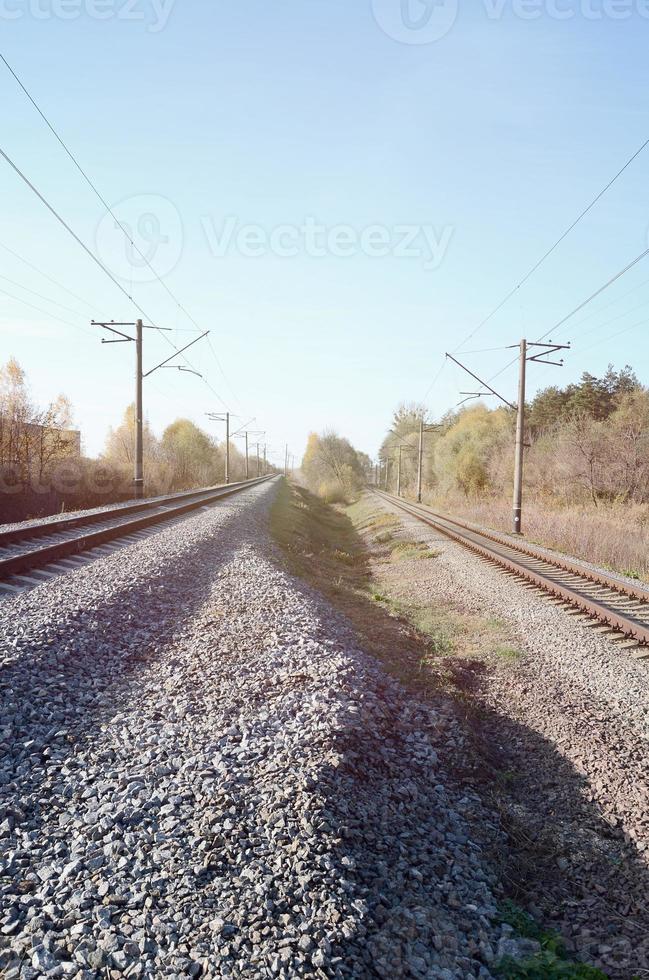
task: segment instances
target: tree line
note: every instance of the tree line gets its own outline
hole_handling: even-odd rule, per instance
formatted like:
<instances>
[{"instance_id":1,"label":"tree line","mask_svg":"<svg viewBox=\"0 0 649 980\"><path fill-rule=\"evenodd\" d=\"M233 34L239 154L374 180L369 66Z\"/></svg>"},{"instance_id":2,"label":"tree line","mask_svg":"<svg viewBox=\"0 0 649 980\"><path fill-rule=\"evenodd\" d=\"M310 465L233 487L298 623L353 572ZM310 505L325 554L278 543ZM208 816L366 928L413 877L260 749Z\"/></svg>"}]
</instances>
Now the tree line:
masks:
<instances>
[{"instance_id":1,"label":"tree line","mask_svg":"<svg viewBox=\"0 0 649 980\"><path fill-rule=\"evenodd\" d=\"M611 365L601 379L585 372L579 382L562 388L554 386L541 390L526 408L526 434L525 485L528 490L566 504L587 502L594 506L609 503L649 503L649 390L642 385L629 365L617 372ZM437 429L424 437L423 488L441 496L493 496L509 494L513 480L513 453L516 413L505 407L490 409L482 404L450 411ZM421 420L430 422L424 405L400 405L393 417L392 424L383 442L380 455L386 461L391 489L395 489L398 449L401 445L403 491L414 492L417 479L419 429Z\"/></svg>"},{"instance_id":2,"label":"tree line","mask_svg":"<svg viewBox=\"0 0 649 980\"><path fill-rule=\"evenodd\" d=\"M62 394L44 407L38 406L31 397L25 372L15 359L10 359L0 370L0 522L55 513L61 510L85 508L129 499L132 495L135 440L135 421L134 406L127 407L121 424L109 431L104 450L96 460L83 455L80 433L73 429L73 412L69 399ZM147 496L224 482L225 446L189 420L180 418L171 423L158 439L148 423L144 423L144 453ZM231 441L230 446L230 480L235 481L245 479L245 454ZM250 476L257 475L256 455L250 455Z\"/></svg>"},{"instance_id":3,"label":"tree line","mask_svg":"<svg viewBox=\"0 0 649 980\"><path fill-rule=\"evenodd\" d=\"M320 496L328 503L347 502L354 499L371 479L373 467L370 457L366 454L355 449L348 440L331 431L326 431L321 434L313 433L309 435L305 452L301 466L301 472L310 490Z\"/></svg>"}]
</instances>

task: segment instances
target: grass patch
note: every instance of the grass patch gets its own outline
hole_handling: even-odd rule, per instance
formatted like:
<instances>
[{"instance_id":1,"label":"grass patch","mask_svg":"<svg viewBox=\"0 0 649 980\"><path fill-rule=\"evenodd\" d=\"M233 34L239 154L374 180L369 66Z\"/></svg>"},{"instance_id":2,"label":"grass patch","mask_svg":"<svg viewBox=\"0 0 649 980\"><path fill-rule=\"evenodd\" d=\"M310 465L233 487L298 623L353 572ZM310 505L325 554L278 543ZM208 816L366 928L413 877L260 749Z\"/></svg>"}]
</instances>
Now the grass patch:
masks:
<instances>
[{"instance_id":1,"label":"grass patch","mask_svg":"<svg viewBox=\"0 0 649 980\"><path fill-rule=\"evenodd\" d=\"M495 656L509 662L515 662L521 659L523 655L521 651L517 647L507 644L496 646L493 652Z\"/></svg>"},{"instance_id":2,"label":"grass patch","mask_svg":"<svg viewBox=\"0 0 649 980\"><path fill-rule=\"evenodd\" d=\"M511 925L518 937L530 939L539 943L540 949L537 953L520 960L505 956L496 966L497 974L507 980L607 980L606 975L598 969L589 965L573 961L568 958L562 938L554 931L545 929L529 914L510 901L505 901L501 908L501 921Z\"/></svg>"},{"instance_id":3,"label":"grass patch","mask_svg":"<svg viewBox=\"0 0 649 980\"><path fill-rule=\"evenodd\" d=\"M325 594L352 622L362 647L382 661L386 669L409 688L423 694L433 694L442 691L463 697L475 661L503 662L509 658L496 652L508 647L510 640L505 623L493 617L487 618L457 610L441 603L406 602L394 596L393 587L386 573L403 564L405 578L412 559L432 559L438 554L424 542L399 538L400 520L394 515L388 514L371 498L365 497L345 507L329 505L305 489L281 481L271 512L271 531L283 549L290 570ZM466 669L458 670L454 664L459 660L466 661ZM376 536L390 535L388 541L376 542Z\"/></svg>"},{"instance_id":4,"label":"grass patch","mask_svg":"<svg viewBox=\"0 0 649 980\"><path fill-rule=\"evenodd\" d=\"M404 541L400 540L391 549L391 560L396 561L409 560L430 559L438 557L441 552L431 550L425 542Z\"/></svg>"},{"instance_id":5,"label":"grass patch","mask_svg":"<svg viewBox=\"0 0 649 980\"><path fill-rule=\"evenodd\" d=\"M380 544L385 544L393 540L394 536L392 532L386 531L375 535L374 539L375 543Z\"/></svg>"}]
</instances>

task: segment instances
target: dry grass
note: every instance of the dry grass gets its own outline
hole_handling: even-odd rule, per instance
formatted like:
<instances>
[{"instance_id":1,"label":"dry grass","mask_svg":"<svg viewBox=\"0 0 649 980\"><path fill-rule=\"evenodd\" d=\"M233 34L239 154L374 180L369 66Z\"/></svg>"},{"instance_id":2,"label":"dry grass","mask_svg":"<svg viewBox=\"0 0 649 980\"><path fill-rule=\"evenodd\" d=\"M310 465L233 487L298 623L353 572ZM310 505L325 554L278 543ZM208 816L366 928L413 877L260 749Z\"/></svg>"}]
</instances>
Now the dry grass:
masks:
<instances>
[{"instance_id":1,"label":"dry grass","mask_svg":"<svg viewBox=\"0 0 649 980\"><path fill-rule=\"evenodd\" d=\"M529 541L582 559L619 573L649 582L649 508L638 505L576 506L558 507L551 502L524 501L523 523L525 536ZM451 498L428 498L424 501L431 506L447 513L506 532L511 531L511 506L505 501L456 496Z\"/></svg>"},{"instance_id":2,"label":"dry grass","mask_svg":"<svg viewBox=\"0 0 649 980\"><path fill-rule=\"evenodd\" d=\"M414 580L423 571L421 559L435 560L436 553L423 543L405 537L398 517L387 514L367 496L349 507L333 507L299 486L282 484L271 512L271 530L283 549L291 571L311 583L348 617L355 629L362 647L382 661L386 669L412 690L432 696L444 692L463 697L469 668L478 662L505 665L518 657L505 623L465 612L440 602L421 604L411 597L406 603L391 593L396 565L400 581ZM390 528L391 541L377 544L377 538L387 533Z\"/></svg>"}]
</instances>

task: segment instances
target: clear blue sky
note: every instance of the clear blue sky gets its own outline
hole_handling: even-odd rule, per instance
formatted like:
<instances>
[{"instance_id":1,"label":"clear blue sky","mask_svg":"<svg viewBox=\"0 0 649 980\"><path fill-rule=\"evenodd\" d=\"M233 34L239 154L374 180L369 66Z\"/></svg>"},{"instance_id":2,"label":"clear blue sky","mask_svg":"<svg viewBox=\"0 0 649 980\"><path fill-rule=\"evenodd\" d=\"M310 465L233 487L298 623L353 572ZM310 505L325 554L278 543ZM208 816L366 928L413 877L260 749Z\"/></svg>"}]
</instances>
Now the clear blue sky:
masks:
<instances>
[{"instance_id":1,"label":"clear blue sky","mask_svg":"<svg viewBox=\"0 0 649 980\"><path fill-rule=\"evenodd\" d=\"M493 0L461 0L454 24L452 0L430 9L418 0L402 11L399 0L317 0L277 3L255 0L156 0L103 0L104 21L92 16L95 0L1 0L2 51L120 217L131 222L143 213L141 247L158 244L151 259L169 287L210 335L224 374L203 342L188 355L234 414L255 416L273 445L301 453L308 431L334 427L373 455L399 401L422 399L442 362L539 257L647 136L649 7L640 0L547 0L530 20L520 14L533 6ZM127 345L101 346L88 325L93 316L129 321L138 314L1 159L2 243L80 297L76 299L0 247L0 303L1 359L14 354L28 372L34 397L42 402L62 391L71 396L88 451L96 454L132 396L133 352ZM465 346L467 350L497 347L538 336L647 246L649 215L649 147L512 301ZM188 322L159 284L129 271L123 240L8 72L0 65L2 146L79 234L120 277L154 322L178 330L170 336L178 346L192 339ZM531 368L531 389L630 362L648 383L649 263L648 259L560 333L575 344L563 370ZM224 408L206 385L190 374L162 370L145 384L146 414L157 432L180 414L205 423L204 413ZM436 417L455 404L466 382L448 365L427 398ZM440 241L437 264L417 237L415 255L398 255L403 226L426 229ZM286 255L268 248L236 245L237 231L248 224L276 236ZM468 364L491 377L508 361L508 351L466 355ZM163 359L170 350L159 335L147 335L146 366ZM514 368L497 379L506 396L515 393ZM358 236L375 228L371 256ZM347 225L331 248L321 237ZM228 218L235 232L229 245L222 234ZM304 221L323 229L309 239ZM558 20L554 8L573 14Z\"/></svg>"}]
</instances>

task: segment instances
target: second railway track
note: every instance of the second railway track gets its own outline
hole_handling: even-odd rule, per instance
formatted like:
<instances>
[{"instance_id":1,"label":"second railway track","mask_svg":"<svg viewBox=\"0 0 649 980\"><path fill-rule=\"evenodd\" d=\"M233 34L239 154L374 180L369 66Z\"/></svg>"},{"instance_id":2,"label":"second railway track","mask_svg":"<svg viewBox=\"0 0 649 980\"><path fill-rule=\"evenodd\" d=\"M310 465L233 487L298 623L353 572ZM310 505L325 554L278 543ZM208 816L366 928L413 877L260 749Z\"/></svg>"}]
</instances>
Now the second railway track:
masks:
<instances>
[{"instance_id":1,"label":"second railway track","mask_svg":"<svg viewBox=\"0 0 649 980\"><path fill-rule=\"evenodd\" d=\"M507 571L525 580L532 585L638 645L635 655L642 659L649 659L649 591L603 572L533 547L522 541L513 540L504 534L481 529L433 511L428 507L373 489L374 493L394 506Z\"/></svg>"},{"instance_id":2,"label":"second railway track","mask_svg":"<svg viewBox=\"0 0 649 980\"><path fill-rule=\"evenodd\" d=\"M86 560L108 554L112 548L136 539L133 535L140 535L157 525L171 521L272 478L262 477L239 483L193 491L189 491L50 521L32 522L0 531L0 596L6 596L27 590L58 574L73 570Z\"/></svg>"}]
</instances>

